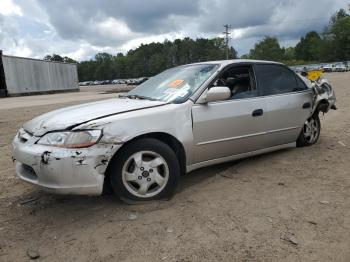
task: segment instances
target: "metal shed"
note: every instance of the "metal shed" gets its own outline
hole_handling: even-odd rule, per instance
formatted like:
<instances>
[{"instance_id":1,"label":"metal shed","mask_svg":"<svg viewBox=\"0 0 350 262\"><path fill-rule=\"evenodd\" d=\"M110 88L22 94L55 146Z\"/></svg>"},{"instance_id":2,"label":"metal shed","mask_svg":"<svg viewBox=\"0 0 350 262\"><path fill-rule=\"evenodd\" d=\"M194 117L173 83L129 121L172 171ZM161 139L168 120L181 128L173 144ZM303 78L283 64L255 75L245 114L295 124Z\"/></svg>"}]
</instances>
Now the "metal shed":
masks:
<instances>
[{"instance_id":1,"label":"metal shed","mask_svg":"<svg viewBox=\"0 0 350 262\"><path fill-rule=\"evenodd\" d=\"M58 62L47 61L36 59L12 56L4 55L3 56L0 50L0 97L36 94L41 93L50 93L68 91L79 91L78 81L77 64Z\"/></svg>"}]
</instances>

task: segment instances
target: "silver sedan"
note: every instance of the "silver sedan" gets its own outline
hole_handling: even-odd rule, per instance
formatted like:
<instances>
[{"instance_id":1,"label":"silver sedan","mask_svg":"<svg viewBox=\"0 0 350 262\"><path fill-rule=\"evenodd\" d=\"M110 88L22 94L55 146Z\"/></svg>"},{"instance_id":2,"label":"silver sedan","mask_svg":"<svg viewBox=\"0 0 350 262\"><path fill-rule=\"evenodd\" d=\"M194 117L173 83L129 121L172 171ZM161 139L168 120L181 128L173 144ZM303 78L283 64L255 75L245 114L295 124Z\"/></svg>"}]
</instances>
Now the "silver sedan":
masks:
<instances>
[{"instance_id":1,"label":"silver sedan","mask_svg":"<svg viewBox=\"0 0 350 262\"><path fill-rule=\"evenodd\" d=\"M295 146L307 146L315 144L319 138L321 125L318 115L320 111L326 112L331 108L335 109L335 94L326 80L322 79L312 82L279 63L247 60L233 60L197 63L169 69L145 82L125 95L112 99L64 108L41 115L24 124L13 140L13 155L16 162L16 174L23 180L36 185L50 192L68 194L86 194L97 195L110 188L123 200L146 200L168 197L174 190L180 175L202 167Z\"/></svg>"}]
</instances>

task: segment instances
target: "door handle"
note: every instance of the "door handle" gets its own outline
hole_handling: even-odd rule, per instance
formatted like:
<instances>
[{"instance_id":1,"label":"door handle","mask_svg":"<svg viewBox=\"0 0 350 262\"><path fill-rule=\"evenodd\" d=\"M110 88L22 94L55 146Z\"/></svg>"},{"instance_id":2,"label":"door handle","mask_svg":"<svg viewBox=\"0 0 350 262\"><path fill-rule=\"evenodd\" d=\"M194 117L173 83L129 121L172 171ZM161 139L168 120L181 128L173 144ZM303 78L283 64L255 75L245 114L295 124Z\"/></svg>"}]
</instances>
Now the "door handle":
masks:
<instances>
[{"instance_id":1,"label":"door handle","mask_svg":"<svg viewBox=\"0 0 350 262\"><path fill-rule=\"evenodd\" d=\"M255 117L262 116L263 114L263 109L257 109L252 112L252 116Z\"/></svg>"},{"instance_id":2,"label":"door handle","mask_svg":"<svg viewBox=\"0 0 350 262\"><path fill-rule=\"evenodd\" d=\"M311 107L311 103L307 102L303 104L302 108L305 109L310 108Z\"/></svg>"}]
</instances>

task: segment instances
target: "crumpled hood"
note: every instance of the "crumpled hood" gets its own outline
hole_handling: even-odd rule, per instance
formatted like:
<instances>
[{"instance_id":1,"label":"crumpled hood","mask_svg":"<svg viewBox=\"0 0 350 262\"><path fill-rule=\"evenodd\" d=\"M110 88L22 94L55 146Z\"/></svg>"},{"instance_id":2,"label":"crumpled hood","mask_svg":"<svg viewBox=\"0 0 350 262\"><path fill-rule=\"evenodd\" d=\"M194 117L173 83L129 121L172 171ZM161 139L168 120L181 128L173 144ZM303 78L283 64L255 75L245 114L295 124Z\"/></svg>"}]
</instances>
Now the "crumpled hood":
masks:
<instances>
[{"instance_id":1,"label":"crumpled hood","mask_svg":"<svg viewBox=\"0 0 350 262\"><path fill-rule=\"evenodd\" d=\"M60 130L64 130L77 125L96 119L116 114L158 106L166 104L166 102L143 100L113 98L106 100L67 107L49 112L39 116L27 122L23 126L24 129L36 136L41 136L50 131Z\"/></svg>"}]
</instances>

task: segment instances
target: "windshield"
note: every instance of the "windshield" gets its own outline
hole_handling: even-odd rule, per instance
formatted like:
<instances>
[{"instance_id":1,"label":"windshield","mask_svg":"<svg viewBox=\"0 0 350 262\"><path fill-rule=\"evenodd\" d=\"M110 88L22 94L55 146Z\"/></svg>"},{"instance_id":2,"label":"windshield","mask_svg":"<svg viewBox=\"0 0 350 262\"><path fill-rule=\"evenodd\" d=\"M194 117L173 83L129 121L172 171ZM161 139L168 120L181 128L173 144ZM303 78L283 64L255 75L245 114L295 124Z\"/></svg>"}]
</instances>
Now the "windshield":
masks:
<instances>
[{"instance_id":1,"label":"windshield","mask_svg":"<svg viewBox=\"0 0 350 262\"><path fill-rule=\"evenodd\" d=\"M168 102L181 103L185 101L190 96L211 76L212 76L219 67L217 64L199 64L197 65L191 65L176 67L165 71L151 78L131 91L127 93L126 97L130 98L134 98L156 100Z\"/></svg>"}]
</instances>

